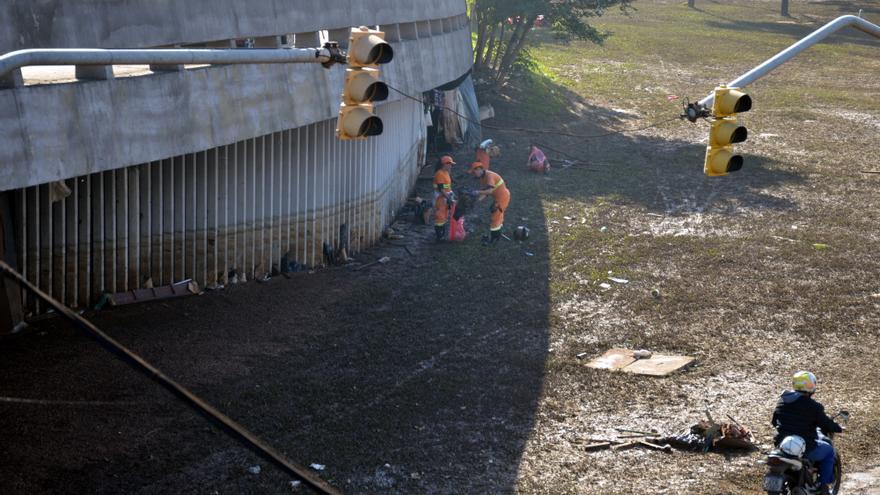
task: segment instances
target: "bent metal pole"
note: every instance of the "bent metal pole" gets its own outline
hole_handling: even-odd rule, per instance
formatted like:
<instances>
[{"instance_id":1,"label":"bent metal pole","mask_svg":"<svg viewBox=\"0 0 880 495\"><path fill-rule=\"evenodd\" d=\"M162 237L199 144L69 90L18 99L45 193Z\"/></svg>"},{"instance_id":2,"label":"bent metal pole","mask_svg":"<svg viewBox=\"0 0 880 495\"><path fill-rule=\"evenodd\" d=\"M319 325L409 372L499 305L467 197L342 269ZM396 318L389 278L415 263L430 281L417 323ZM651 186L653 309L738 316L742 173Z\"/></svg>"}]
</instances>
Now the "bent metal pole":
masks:
<instances>
[{"instance_id":1,"label":"bent metal pole","mask_svg":"<svg viewBox=\"0 0 880 495\"><path fill-rule=\"evenodd\" d=\"M759 79L811 46L821 41L835 32L846 27L852 27L880 39L880 26L854 15L846 15L837 18L764 62L741 76L728 83L727 87L744 87ZM715 93L711 93L697 103L704 108L712 107Z\"/></svg>"},{"instance_id":2,"label":"bent metal pole","mask_svg":"<svg viewBox=\"0 0 880 495\"><path fill-rule=\"evenodd\" d=\"M312 488L319 493L332 495L341 494L339 490L315 475L306 468L290 461L282 454L236 422L213 407L184 387L165 375L159 370L103 332L90 322L58 301L43 292L27 280L8 264L0 260L0 276L5 276L17 282L23 289L28 290L51 307L63 318L69 321L79 330L96 341L131 367L157 383L205 418L216 425L222 431L261 457Z\"/></svg>"},{"instance_id":3,"label":"bent metal pole","mask_svg":"<svg viewBox=\"0 0 880 495\"><path fill-rule=\"evenodd\" d=\"M337 57L338 49L334 45L321 48L228 49L81 49L77 48L65 49L26 49L7 53L0 56L0 78L16 69L28 66L51 65L99 66L116 65L176 65L199 64L272 64L295 63L317 63L326 64L342 61Z\"/></svg>"}]
</instances>

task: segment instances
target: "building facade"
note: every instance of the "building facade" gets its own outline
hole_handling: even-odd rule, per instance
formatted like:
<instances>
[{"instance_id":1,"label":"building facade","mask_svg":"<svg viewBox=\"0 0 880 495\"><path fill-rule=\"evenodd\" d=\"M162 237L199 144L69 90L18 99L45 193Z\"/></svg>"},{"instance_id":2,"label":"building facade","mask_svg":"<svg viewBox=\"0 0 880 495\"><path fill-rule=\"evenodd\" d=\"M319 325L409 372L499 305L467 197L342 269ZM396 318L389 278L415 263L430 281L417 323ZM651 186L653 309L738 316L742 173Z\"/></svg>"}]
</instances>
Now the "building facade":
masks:
<instances>
[{"instance_id":1,"label":"building facade","mask_svg":"<svg viewBox=\"0 0 880 495\"><path fill-rule=\"evenodd\" d=\"M424 104L395 92L376 109L385 126L383 134L365 141L341 142L334 135L345 66L292 65L126 66L102 67L28 67L0 79L0 205L3 257L47 293L75 308L93 304L105 294L176 283L191 279L206 287L248 280L293 267L320 265L323 246L348 245L353 253L375 242L409 192L424 162L427 122ZM29 48L262 47L317 47L328 38L346 44L350 27L363 25L382 28L395 51L394 61L383 67L383 80L412 97L462 77L470 68L472 56L465 0L283 1L279 0L97 1L52 0L40 2L13 0L0 6L0 21L9 28L0 33L0 53ZM7 320L46 309L6 282Z\"/></svg>"}]
</instances>

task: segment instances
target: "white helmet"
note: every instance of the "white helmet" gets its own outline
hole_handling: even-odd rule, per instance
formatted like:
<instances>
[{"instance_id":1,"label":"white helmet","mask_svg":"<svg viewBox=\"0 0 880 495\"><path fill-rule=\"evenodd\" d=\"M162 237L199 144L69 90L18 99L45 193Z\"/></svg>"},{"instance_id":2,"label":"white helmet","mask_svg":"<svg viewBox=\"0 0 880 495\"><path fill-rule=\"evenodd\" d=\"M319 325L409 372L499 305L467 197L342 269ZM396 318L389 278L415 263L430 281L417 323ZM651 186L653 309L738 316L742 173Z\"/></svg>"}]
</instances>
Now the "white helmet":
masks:
<instances>
[{"instance_id":1,"label":"white helmet","mask_svg":"<svg viewBox=\"0 0 880 495\"><path fill-rule=\"evenodd\" d=\"M804 454L806 447L806 441L800 436L792 435L784 438L778 447L785 453L793 456L800 457Z\"/></svg>"}]
</instances>

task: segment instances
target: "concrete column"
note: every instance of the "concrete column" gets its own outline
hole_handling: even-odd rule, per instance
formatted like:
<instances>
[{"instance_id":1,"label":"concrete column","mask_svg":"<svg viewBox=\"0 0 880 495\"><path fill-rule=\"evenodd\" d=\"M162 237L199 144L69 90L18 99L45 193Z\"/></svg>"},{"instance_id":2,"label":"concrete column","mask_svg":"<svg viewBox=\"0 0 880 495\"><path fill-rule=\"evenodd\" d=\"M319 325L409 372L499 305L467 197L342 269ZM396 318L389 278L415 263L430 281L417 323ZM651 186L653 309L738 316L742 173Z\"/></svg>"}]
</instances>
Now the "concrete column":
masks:
<instances>
[{"instance_id":1,"label":"concrete column","mask_svg":"<svg viewBox=\"0 0 880 495\"><path fill-rule=\"evenodd\" d=\"M3 76L0 76L0 89L7 89L23 87L24 85L22 74L20 69L15 69Z\"/></svg>"},{"instance_id":2,"label":"concrete column","mask_svg":"<svg viewBox=\"0 0 880 495\"><path fill-rule=\"evenodd\" d=\"M430 21L427 20L423 21L418 21L416 24L416 28L419 39L428 38L432 36L431 29L431 25Z\"/></svg>"},{"instance_id":3,"label":"concrete column","mask_svg":"<svg viewBox=\"0 0 880 495\"><path fill-rule=\"evenodd\" d=\"M0 334L12 332L23 320L23 314L21 300L21 289L16 283L0 275ZM0 258L12 267L18 270L17 261L15 239L12 220L10 193L4 191L0 196Z\"/></svg>"},{"instance_id":4,"label":"concrete column","mask_svg":"<svg viewBox=\"0 0 880 495\"><path fill-rule=\"evenodd\" d=\"M395 42L400 41L401 37L399 26L398 24L391 24L389 25L383 25L379 27L381 31L385 32L386 36L385 39L389 42Z\"/></svg>"},{"instance_id":5,"label":"concrete column","mask_svg":"<svg viewBox=\"0 0 880 495\"><path fill-rule=\"evenodd\" d=\"M75 73L77 79L86 80L108 80L113 79L114 75L112 66L76 66Z\"/></svg>"}]
</instances>

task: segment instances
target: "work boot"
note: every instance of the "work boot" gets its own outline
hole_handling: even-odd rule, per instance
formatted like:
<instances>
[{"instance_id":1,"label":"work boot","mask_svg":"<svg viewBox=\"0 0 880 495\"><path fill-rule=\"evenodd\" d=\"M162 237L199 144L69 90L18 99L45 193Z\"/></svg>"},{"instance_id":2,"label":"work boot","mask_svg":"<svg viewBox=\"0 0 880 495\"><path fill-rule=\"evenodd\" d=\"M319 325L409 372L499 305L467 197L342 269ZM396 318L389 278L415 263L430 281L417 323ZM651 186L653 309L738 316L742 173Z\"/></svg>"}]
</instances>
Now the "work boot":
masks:
<instances>
[{"instance_id":1,"label":"work boot","mask_svg":"<svg viewBox=\"0 0 880 495\"><path fill-rule=\"evenodd\" d=\"M435 224L435 230L436 242L439 243L444 241L446 236L445 237L446 232L445 225L441 226L436 226Z\"/></svg>"},{"instance_id":2,"label":"work boot","mask_svg":"<svg viewBox=\"0 0 880 495\"><path fill-rule=\"evenodd\" d=\"M831 495L833 492L833 485L829 484L822 483L820 486L819 494L822 495Z\"/></svg>"},{"instance_id":3,"label":"work boot","mask_svg":"<svg viewBox=\"0 0 880 495\"><path fill-rule=\"evenodd\" d=\"M495 244L500 240L501 236L501 231L499 230L494 230L496 231L491 231L490 236L490 245L494 245Z\"/></svg>"}]
</instances>

